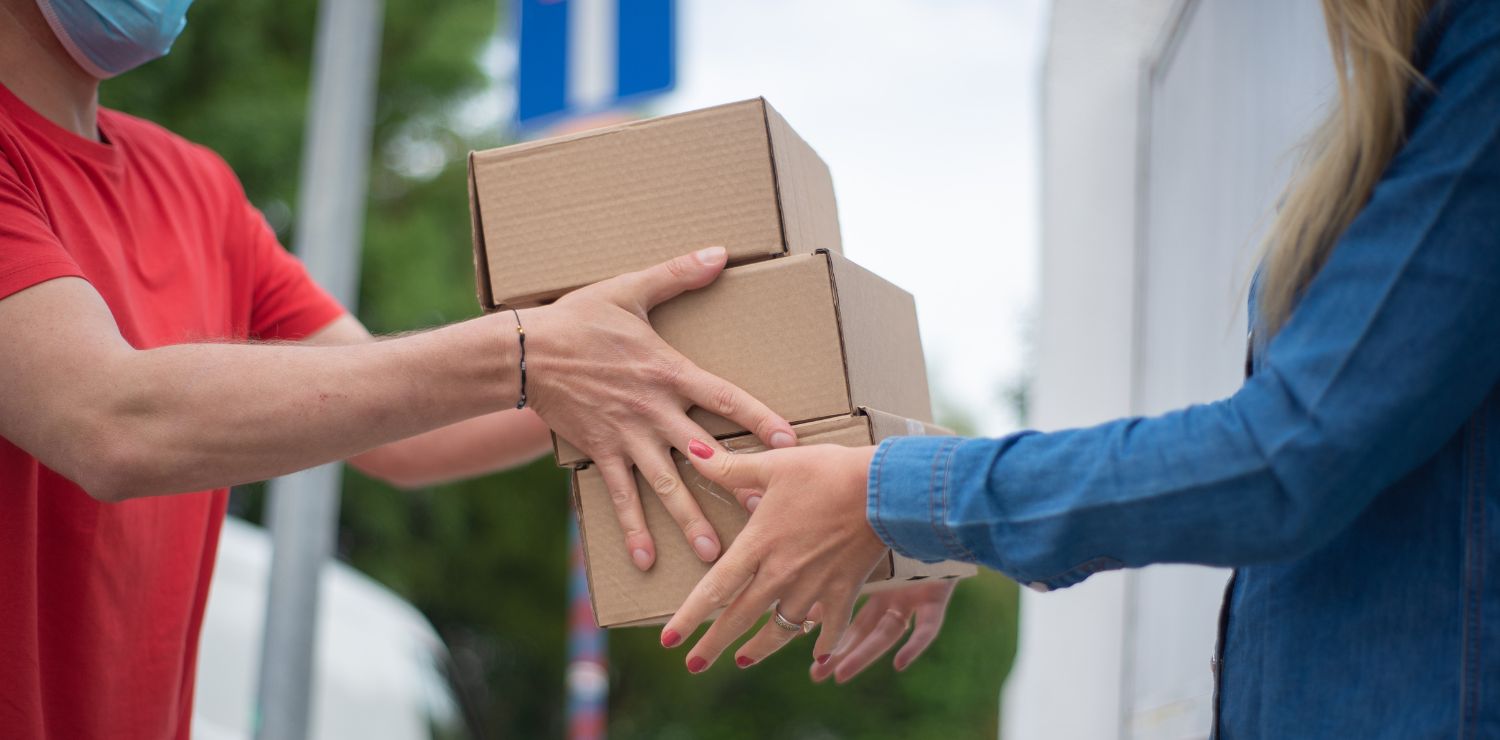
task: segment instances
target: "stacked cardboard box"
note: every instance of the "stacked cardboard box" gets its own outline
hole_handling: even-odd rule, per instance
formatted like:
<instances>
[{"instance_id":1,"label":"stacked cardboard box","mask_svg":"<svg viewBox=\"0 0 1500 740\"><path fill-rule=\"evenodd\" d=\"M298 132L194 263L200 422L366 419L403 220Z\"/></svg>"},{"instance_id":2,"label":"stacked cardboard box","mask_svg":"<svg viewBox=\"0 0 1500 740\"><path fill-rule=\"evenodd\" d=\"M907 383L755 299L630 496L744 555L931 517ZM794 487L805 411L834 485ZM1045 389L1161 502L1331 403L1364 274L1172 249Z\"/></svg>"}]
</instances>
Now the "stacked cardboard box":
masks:
<instances>
[{"instance_id":1,"label":"stacked cardboard box","mask_svg":"<svg viewBox=\"0 0 1500 740\"><path fill-rule=\"evenodd\" d=\"M582 286L708 246L726 246L730 265L712 285L660 305L649 317L658 333L689 360L748 391L796 426L801 444L869 445L894 435L947 433L934 425L913 299L908 293L843 258L831 177L822 160L763 98L470 155L470 193L479 299L487 310L535 305ZM709 567L695 557L643 480L638 482L659 555L651 571L642 574L631 564L602 479L580 450L555 437L558 464L573 468L574 493L588 566L595 618L602 627L664 622ZM732 496L705 481L682 459L678 468L727 548L748 518ZM973 567L954 563L922 564L893 554L872 576L869 589L926 578L954 578L973 574ZM758 442L742 428L699 408L689 414L731 450L756 450Z\"/></svg>"}]
</instances>

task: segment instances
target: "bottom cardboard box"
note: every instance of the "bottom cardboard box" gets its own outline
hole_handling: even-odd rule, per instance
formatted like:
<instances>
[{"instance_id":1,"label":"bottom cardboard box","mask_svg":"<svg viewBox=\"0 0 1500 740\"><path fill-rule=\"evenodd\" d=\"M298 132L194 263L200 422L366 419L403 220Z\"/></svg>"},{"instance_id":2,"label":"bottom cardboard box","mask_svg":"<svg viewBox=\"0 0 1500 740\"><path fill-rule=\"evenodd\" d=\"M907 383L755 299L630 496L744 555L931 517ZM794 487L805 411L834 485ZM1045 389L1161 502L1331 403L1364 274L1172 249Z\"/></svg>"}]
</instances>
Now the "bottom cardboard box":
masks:
<instances>
[{"instance_id":1,"label":"bottom cardboard box","mask_svg":"<svg viewBox=\"0 0 1500 740\"><path fill-rule=\"evenodd\" d=\"M637 571L627 554L614 508L599 472L591 466L578 469L573 473L573 492L586 563L595 622L601 627L645 626L664 623L681 604L710 566L697 559L674 521L644 479L636 476L645 515L656 544L657 560L649 572ZM861 407L856 414L795 425L800 444L870 445L892 436L952 434L943 428ZM677 458L678 471L727 549L749 519L733 494L699 476L685 459ZM977 571L974 565L954 562L924 563L889 551L885 560L876 567L863 591L867 593L927 579L966 578ZM764 449L753 436L745 435L722 441L726 447L737 452L752 452Z\"/></svg>"}]
</instances>

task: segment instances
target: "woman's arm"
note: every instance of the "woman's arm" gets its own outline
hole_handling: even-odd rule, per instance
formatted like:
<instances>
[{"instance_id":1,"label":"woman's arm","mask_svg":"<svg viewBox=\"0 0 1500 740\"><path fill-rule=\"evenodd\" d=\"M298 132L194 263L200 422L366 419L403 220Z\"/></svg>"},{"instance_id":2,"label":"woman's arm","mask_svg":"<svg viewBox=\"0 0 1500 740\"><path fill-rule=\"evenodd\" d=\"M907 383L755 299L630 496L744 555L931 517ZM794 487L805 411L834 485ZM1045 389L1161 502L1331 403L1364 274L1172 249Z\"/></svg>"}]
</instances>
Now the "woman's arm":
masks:
<instances>
[{"instance_id":1,"label":"woman's arm","mask_svg":"<svg viewBox=\"0 0 1500 740\"><path fill-rule=\"evenodd\" d=\"M1345 527L1375 496L1435 454L1500 382L1500 19L1477 17L1459 45L1445 42L1427 72L1435 88L1412 121L1411 134L1366 206L1339 242L1282 331L1264 349L1255 374L1229 399L1146 419L1127 419L1090 428L1049 434L1024 433L998 440L900 439L882 445L870 468L868 516L881 537L911 556L981 561L1022 581L1049 587L1069 586L1097 569L1165 562L1235 565L1295 556L1323 543Z\"/></svg>"},{"instance_id":2,"label":"woman's arm","mask_svg":"<svg viewBox=\"0 0 1500 740\"><path fill-rule=\"evenodd\" d=\"M872 567L874 546L883 542L912 557L980 562L1037 587L1066 587L1101 569L1171 561L1231 565L1297 556L1340 532L1379 493L1440 450L1500 381L1500 17L1468 17L1460 42L1445 42L1426 72L1437 93L1425 90L1407 142L1304 296L1290 320L1265 349L1255 375L1232 398L1152 418L1126 419L1086 429L1044 434L1026 432L1001 439L899 438L856 450L812 447L735 456L707 446L693 461L700 473L728 487L764 490L756 515L664 629L664 643L675 644L718 608L728 608L688 655L688 669L703 668L777 599L793 620L817 608L827 621L815 649L824 655L845 628L854 590ZM752 657L781 646L788 638L770 628L739 649Z\"/></svg>"}]
</instances>

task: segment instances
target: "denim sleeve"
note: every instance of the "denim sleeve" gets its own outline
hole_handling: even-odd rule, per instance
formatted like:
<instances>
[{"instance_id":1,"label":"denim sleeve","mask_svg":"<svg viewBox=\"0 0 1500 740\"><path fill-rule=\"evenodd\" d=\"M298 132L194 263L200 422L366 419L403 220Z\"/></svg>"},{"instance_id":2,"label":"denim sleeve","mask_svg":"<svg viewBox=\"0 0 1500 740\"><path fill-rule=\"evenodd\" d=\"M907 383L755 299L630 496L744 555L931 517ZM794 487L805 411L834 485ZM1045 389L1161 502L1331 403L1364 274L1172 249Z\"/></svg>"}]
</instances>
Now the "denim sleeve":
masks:
<instances>
[{"instance_id":1,"label":"denim sleeve","mask_svg":"<svg viewBox=\"0 0 1500 740\"><path fill-rule=\"evenodd\" d=\"M1349 524L1377 494L1436 453L1500 381L1500 18L1489 12L1448 30L1424 70L1433 88L1414 104L1407 140L1367 203L1307 290L1292 318L1261 352L1255 374L1230 398L1150 418L1129 418L1089 428L1049 433L1023 432L999 439L897 438L882 442L869 469L868 517L876 532L897 551L921 559L958 559L986 564L1036 588L1057 588L1078 582L1099 569L1173 562L1234 566L1296 556L1325 542Z\"/></svg>"}]
</instances>

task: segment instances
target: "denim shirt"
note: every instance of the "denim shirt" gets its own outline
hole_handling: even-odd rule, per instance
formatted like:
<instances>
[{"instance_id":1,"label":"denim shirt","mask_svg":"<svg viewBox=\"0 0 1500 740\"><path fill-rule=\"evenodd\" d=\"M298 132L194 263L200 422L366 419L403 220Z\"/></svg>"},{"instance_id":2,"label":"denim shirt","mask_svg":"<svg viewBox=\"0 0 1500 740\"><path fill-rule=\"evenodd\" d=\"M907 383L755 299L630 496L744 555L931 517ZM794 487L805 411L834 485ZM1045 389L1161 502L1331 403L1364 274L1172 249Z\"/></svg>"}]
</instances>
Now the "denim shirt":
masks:
<instances>
[{"instance_id":1,"label":"denim shirt","mask_svg":"<svg viewBox=\"0 0 1500 740\"><path fill-rule=\"evenodd\" d=\"M880 444L868 472L868 519L882 539L908 557L976 561L1041 590L1070 586L1101 570L1161 563L1192 563L1237 568L1224 619L1217 731L1225 738L1337 738L1500 737L1500 0L1454 0L1433 11L1421 34L1415 62L1431 86L1417 86L1408 103L1407 138L1365 206L1303 294L1289 322L1255 355L1253 376L1231 397L1165 414L1052 433L1023 432L998 439L896 438Z\"/></svg>"}]
</instances>

